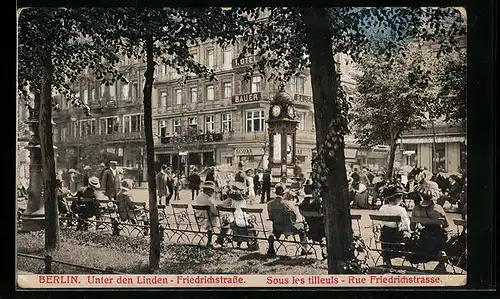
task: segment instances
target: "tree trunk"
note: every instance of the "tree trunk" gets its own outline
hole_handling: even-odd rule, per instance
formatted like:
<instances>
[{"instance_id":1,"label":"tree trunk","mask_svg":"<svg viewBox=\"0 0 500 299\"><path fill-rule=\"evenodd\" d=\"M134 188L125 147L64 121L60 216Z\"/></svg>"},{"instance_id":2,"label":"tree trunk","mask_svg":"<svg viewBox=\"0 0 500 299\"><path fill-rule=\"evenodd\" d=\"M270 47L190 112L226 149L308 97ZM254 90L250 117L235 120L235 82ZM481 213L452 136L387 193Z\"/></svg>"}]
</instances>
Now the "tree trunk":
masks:
<instances>
[{"instance_id":1,"label":"tree trunk","mask_svg":"<svg viewBox=\"0 0 500 299\"><path fill-rule=\"evenodd\" d=\"M392 178L394 166L395 154L396 149L397 145L397 137L394 137L391 139L390 148L389 158L387 170L385 175L385 179L388 180L389 180Z\"/></svg>"},{"instance_id":2,"label":"tree trunk","mask_svg":"<svg viewBox=\"0 0 500 299\"><path fill-rule=\"evenodd\" d=\"M304 8L302 12L306 30L311 66L310 70L314 103L316 135L316 141L318 152L318 157L324 161L322 169L321 180L322 191L321 195L324 205L324 221L327 241L328 263L328 274L346 273L344 265L353 258L352 243L352 237L353 233L350 213L344 152L343 129L346 124L341 114L340 106L337 101L337 80L332 49L332 34L329 28L329 15L325 8Z\"/></svg>"},{"instance_id":3,"label":"tree trunk","mask_svg":"<svg viewBox=\"0 0 500 299\"><path fill-rule=\"evenodd\" d=\"M153 52L153 39L149 34L146 41L147 68L145 75L144 98L144 121L146 144L147 163L148 183L150 217L150 243L149 262L150 272L157 272L159 268L160 252L160 244L159 227L158 212L156 188L154 160L154 147L152 125L152 93L154 69Z\"/></svg>"},{"instance_id":4,"label":"tree trunk","mask_svg":"<svg viewBox=\"0 0 500 299\"><path fill-rule=\"evenodd\" d=\"M45 251L52 252L58 248L60 243L59 232L58 208L56 194L56 181L55 166L54 151L52 133L52 92L51 88L52 64L50 57L47 57L44 62L47 78L42 81L40 111L39 117L40 121L39 128L42 159L45 211Z\"/></svg>"}]
</instances>

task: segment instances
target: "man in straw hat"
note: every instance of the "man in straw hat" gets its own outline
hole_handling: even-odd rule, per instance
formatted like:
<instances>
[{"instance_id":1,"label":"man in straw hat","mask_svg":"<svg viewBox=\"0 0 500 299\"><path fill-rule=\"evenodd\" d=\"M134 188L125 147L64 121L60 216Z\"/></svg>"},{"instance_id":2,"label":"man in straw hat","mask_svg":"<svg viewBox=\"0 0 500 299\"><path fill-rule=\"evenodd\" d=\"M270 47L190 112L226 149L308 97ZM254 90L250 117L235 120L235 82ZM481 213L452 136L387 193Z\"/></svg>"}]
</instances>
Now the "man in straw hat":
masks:
<instances>
[{"instance_id":1,"label":"man in straw hat","mask_svg":"<svg viewBox=\"0 0 500 299\"><path fill-rule=\"evenodd\" d=\"M104 199L101 193L97 191L101 186L98 178L94 176L94 177L89 178L89 185L80 189L76 194L77 201L72 203L71 209L74 213L78 215L80 219L86 219L90 218L94 216L98 219L100 218L99 211L99 204L98 199ZM79 221L77 226L77 230L82 229L88 228L88 224L83 221Z\"/></svg>"},{"instance_id":2,"label":"man in straw hat","mask_svg":"<svg viewBox=\"0 0 500 299\"><path fill-rule=\"evenodd\" d=\"M195 205L207 205L211 208L209 212L210 214L208 218L205 211L195 210L196 215L199 220L199 224L201 228L207 231L211 231L213 227L217 225L217 218L218 212L216 208L215 195L214 197L215 191L215 183L211 181L205 181L201 186L202 192L197 197L195 201ZM209 240L209 244L212 242Z\"/></svg>"},{"instance_id":3,"label":"man in straw hat","mask_svg":"<svg viewBox=\"0 0 500 299\"><path fill-rule=\"evenodd\" d=\"M296 221L300 216L295 204L291 201L285 199L286 189L285 185L282 182L275 185L275 198L268 203L267 207L269 218L273 223L273 233L275 237L279 239L281 235L285 235L285 237L297 234L300 239L302 248L301 255L306 255L312 252L307 251L306 242L306 236L304 224Z\"/></svg>"},{"instance_id":4,"label":"man in straw hat","mask_svg":"<svg viewBox=\"0 0 500 299\"><path fill-rule=\"evenodd\" d=\"M117 161L111 161L110 160L109 165L110 168L104 171L103 175L102 184L105 190L104 194L110 199L115 200L116 200L116 196L118 191L120 190L121 184L121 175L117 169Z\"/></svg>"}]
</instances>

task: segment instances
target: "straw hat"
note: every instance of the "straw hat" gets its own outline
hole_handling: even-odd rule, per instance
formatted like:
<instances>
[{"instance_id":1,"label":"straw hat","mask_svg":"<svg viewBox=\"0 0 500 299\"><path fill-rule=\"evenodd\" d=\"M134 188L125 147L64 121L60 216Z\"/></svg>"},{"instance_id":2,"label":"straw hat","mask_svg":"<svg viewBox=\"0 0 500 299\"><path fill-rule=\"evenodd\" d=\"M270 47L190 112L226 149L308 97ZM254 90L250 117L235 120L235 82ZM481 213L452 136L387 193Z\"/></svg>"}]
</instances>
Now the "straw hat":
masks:
<instances>
[{"instance_id":1,"label":"straw hat","mask_svg":"<svg viewBox=\"0 0 500 299\"><path fill-rule=\"evenodd\" d=\"M100 184L99 179L97 177L93 176L94 177L89 178L89 186L94 188L99 189L101 187Z\"/></svg>"},{"instance_id":2,"label":"straw hat","mask_svg":"<svg viewBox=\"0 0 500 299\"><path fill-rule=\"evenodd\" d=\"M396 196L407 194L407 193L401 186L397 185L389 185L385 187L384 187L381 193L381 197L388 200L395 199L398 197Z\"/></svg>"},{"instance_id":3,"label":"straw hat","mask_svg":"<svg viewBox=\"0 0 500 299\"><path fill-rule=\"evenodd\" d=\"M91 167L87 165L87 166L84 167L84 170L90 170L93 168Z\"/></svg>"},{"instance_id":4,"label":"straw hat","mask_svg":"<svg viewBox=\"0 0 500 299\"><path fill-rule=\"evenodd\" d=\"M109 164L110 166L114 165L115 166L119 163L116 161L110 161Z\"/></svg>"},{"instance_id":5,"label":"straw hat","mask_svg":"<svg viewBox=\"0 0 500 299\"><path fill-rule=\"evenodd\" d=\"M76 170L74 169L69 169L68 173L76 173Z\"/></svg>"},{"instance_id":6,"label":"straw hat","mask_svg":"<svg viewBox=\"0 0 500 299\"><path fill-rule=\"evenodd\" d=\"M422 195L422 200L420 204L421 206L426 207L433 203L433 200L435 200L439 198L442 194L437 183L430 181L425 180L415 187L415 191L421 195Z\"/></svg>"}]
</instances>

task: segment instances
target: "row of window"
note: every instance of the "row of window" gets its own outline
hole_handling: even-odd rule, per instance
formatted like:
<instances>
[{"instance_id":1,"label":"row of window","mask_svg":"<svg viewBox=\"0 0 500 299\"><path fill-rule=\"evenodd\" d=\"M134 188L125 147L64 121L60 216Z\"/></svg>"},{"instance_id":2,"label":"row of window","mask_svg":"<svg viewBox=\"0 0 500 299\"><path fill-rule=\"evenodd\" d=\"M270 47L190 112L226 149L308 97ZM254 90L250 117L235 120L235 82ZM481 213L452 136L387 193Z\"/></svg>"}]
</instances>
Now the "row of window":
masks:
<instances>
[{"instance_id":1,"label":"row of window","mask_svg":"<svg viewBox=\"0 0 500 299\"><path fill-rule=\"evenodd\" d=\"M142 114L132 114L130 115L125 115L121 117L117 116L106 117L102 117L98 120L94 118L90 119L80 120L70 123L68 127L60 127L60 132L56 132L63 138L66 136L81 137L99 134L100 135L106 135L123 132L121 133L139 132L143 131L144 123Z\"/></svg>"},{"instance_id":2,"label":"row of window","mask_svg":"<svg viewBox=\"0 0 500 299\"><path fill-rule=\"evenodd\" d=\"M295 93L304 93L304 77L292 77L290 85L290 90ZM231 82L222 82L222 95L223 99L228 99L232 97L233 93L233 86ZM262 92L262 78L259 76L254 76L251 81L250 92ZM197 103L200 99L198 93L199 89L196 85L189 88L188 99L191 103ZM184 103L183 94L184 89L180 88L176 88L174 91L174 105L180 105ZM215 97L214 84L206 85L205 92L207 101L214 101ZM167 91L161 91L158 101L158 107L167 107Z\"/></svg>"},{"instance_id":3,"label":"row of window","mask_svg":"<svg viewBox=\"0 0 500 299\"><path fill-rule=\"evenodd\" d=\"M208 133L215 133L216 129L215 125L216 121L216 115L206 115L202 117L203 124L198 124L198 117L188 117L185 125L182 118L177 118L170 120L158 120L158 126L159 130L158 132L160 137L166 137L171 135L179 135L183 133L188 129L194 130L195 132ZM254 109L244 111L245 121L245 132L265 132L266 124L265 110L261 109ZM233 131L233 116L231 112L221 114L219 118L220 122L220 132L224 133ZM300 122L298 130L304 130L306 119L306 112L299 112L298 114Z\"/></svg>"}]
</instances>

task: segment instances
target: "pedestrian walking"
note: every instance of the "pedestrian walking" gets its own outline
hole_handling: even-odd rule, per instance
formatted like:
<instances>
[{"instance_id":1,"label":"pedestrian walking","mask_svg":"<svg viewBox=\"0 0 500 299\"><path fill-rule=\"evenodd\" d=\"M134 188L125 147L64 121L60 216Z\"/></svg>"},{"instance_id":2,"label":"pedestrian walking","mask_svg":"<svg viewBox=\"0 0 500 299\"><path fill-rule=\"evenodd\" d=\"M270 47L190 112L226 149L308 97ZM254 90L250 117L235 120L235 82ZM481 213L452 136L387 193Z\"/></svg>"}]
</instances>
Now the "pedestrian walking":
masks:
<instances>
[{"instance_id":1,"label":"pedestrian walking","mask_svg":"<svg viewBox=\"0 0 500 299\"><path fill-rule=\"evenodd\" d=\"M248 203L251 205L253 205L256 194L255 195L254 182L253 170L251 169L247 169L245 173L245 181L248 199Z\"/></svg>"},{"instance_id":2,"label":"pedestrian walking","mask_svg":"<svg viewBox=\"0 0 500 299\"><path fill-rule=\"evenodd\" d=\"M190 190L191 188L192 196L192 200L194 200L196 195L196 197L197 197L199 193L201 181L201 179L198 173L196 167L195 169L194 167L192 172L187 179L188 179L188 183Z\"/></svg>"},{"instance_id":3,"label":"pedestrian walking","mask_svg":"<svg viewBox=\"0 0 500 299\"><path fill-rule=\"evenodd\" d=\"M78 183L78 172L74 169L69 169L69 188L71 193L73 194L77 192L79 188Z\"/></svg>"},{"instance_id":4,"label":"pedestrian walking","mask_svg":"<svg viewBox=\"0 0 500 299\"><path fill-rule=\"evenodd\" d=\"M158 198L158 201L159 205L162 205L162 201L164 198L166 203L168 206L167 192L168 194L167 177L167 164L166 166L165 164L161 166L161 170L160 171L156 176L156 186Z\"/></svg>"},{"instance_id":5,"label":"pedestrian walking","mask_svg":"<svg viewBox=\"0 0 500 299\"><path fill-rule=\"evenodd\" d=\"M269 169L266 169L264 172L262 179L262 188L261 203L269 202L270 201L271 183L271 178Z\"/></svg>"},{"instance_id":6,"label":"pedestrian walking","mask_svg":"<svg viewBox=\"0 0 500 299\"><path fill-rule=\"evenodd\" d=\"M174 195L174 201L180 201L180 192L182 183L181 180L181 176L180 171L177 171L173 176Z\"/></svg>"},{"instance_id":7,"label":"pedestrian walking","mask_svg":"<svg viewBox=\"0 0 500 299\"><path fill-rule=\"evenodd\" d=\"M110 199L115 200L116 200L116 196L121 187L121 174L118 172L117 167L117 161L110 161L109 164L109 169L105 170L103 174L103 177L102 184L105 190L104 194Z\"/></svg>"},{"instance_id":8,"label":"pedestrian walking","mask_svg":"<svg viewBox=\"0 0 500 299\"><path fill-rule=\"evenodd\" d=\"M168 193L166 197L166 205L169 205L169 203L171 199L174 194L174 184L173 173L171 167L167 167L166 174L166 182L168 190Z\"/></svg>"},{"instance_id":9,"label":"pedestrian walking","mask_svg":"<svg viewBox=\"0 0 500 299\"><path fill-rule=\"evenodd\" d=\"M93 168L87 165L83 169L83 186L86 187L89 185L90 170Z\"/></svg>"},{"instance_id":10,"label":"pedestrian walking","mask_svg":"<svg viewBox=\"0 0 500 299\"><path fill-rule=\"evenodd\" d=\"M261 194L261 186L260 171L256 171L256 172L253 178L253 183L255 196L260 196Z\"/></svg>"}]
</instances>

